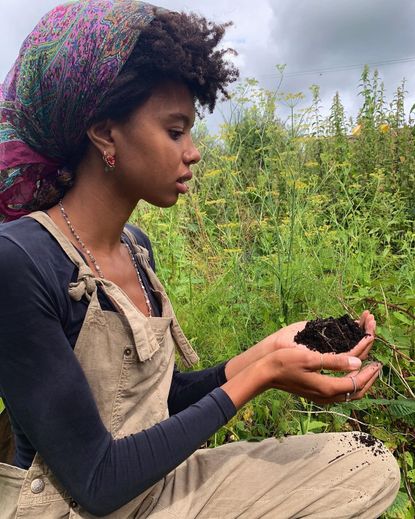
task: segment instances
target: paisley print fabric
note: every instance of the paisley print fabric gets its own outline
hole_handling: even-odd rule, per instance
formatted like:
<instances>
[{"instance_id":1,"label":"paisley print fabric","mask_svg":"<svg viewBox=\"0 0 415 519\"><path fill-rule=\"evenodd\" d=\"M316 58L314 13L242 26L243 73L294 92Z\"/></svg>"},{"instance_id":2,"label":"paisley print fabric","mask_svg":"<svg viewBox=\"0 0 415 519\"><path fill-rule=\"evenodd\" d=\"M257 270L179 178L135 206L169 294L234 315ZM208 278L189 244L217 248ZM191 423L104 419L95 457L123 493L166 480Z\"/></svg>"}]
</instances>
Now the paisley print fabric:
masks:
<instances>
[{"instance_id":1,"label":"paisley print fabric","mask_svg":"<svg viewBox=\"0 0 415 519\"><path fill-rule=\"evenodd\" d=\"M82 140L93 114L130 55L142 28L154 18L158 8L137 0L78 0L57 7L44 16L23 44L17 60L0 88L0 222L12 220L30 212L30 205L39 190L46 191L55 185L59 172Z\"/></svg>"}]
</instances>

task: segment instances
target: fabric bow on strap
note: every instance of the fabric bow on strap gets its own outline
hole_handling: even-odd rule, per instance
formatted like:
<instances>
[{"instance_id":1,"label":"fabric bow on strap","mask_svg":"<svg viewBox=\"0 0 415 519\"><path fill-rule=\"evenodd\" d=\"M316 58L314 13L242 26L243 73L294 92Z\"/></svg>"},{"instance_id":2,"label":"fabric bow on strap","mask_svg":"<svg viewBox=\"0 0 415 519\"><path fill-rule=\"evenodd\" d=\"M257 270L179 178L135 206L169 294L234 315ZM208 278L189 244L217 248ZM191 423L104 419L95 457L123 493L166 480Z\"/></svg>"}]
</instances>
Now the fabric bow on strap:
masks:
<instances>
[{"instance_id":1,"label":"fabric bow on strap","mask_svg":"<svg viewBox=\"0 0 415 519\"><path fill-rule=\"evenodd\" d=\"M97 281L99 281L94 275L91 269L85 264L80 266L78 276L77 282L70 283L69 287L68 292L71 298L76 301L80 301L84 295L89 302L93 294L97 288Z\"/></svg>"}]
</instances>

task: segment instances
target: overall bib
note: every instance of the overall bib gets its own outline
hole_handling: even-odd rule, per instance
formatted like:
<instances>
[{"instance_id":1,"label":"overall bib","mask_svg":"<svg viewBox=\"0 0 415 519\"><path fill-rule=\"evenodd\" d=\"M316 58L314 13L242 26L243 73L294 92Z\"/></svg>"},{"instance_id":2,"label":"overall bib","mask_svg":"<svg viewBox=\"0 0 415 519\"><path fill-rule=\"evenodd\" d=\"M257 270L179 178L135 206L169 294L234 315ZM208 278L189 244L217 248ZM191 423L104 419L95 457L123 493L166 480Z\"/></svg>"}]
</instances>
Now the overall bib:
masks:
<instances>
[{"instance_id":1,"label":"overall bib","mask_svg":"<svg viewBox=\"0 0 415 519\"><path fill-rule=\"evenodd\" d=\"M259 442L238 441L212 449L199 449L160 481L106 518L113 519L272 519L303 518L316 519L377 518L393 501L399 489L400 473L396 461L390 452L384 448L370 449L359 441L359 433L330 433L288 437L279 440L272 438ZM138 432L168 417L167 399L172 376L176 347L187 367L197 362L197 357L180 328L164 290L148 263L148 251L135 243L136 259L146 271L162 305L162 318L146 317L138 311L123 291L109 281L96 278L71 243L44 213L33 213L31 216L47 228L79 270L77 282L69 286L70 297L79 300L85 296L89 301L88 311L75 347L75 352L91 387L103 422L115 439ZM0 463L0 519L69 519L94 517L73 501L37 454L28 471ZM97 295L98 284L118 309L118 313L101 310Z\"/></svg>"},{"instance_id":2,"label":"overall bib","mask_svg":"<svg viewBox=\"0 0 415 519\"><path fill-rule=\"evenodd\" d=\"M90 302L74 351L89 383L103 423L115 438L120 438L146 429L169 417L167 403L175 359L175 348L179 352L185 365L190 366L198 362L198 357L185 337L177 321L169 300L160 282L150 267L148 251L137 244L134 237L128 230L124 230L132 242L136 259L145 270L162 308L161 317L145 317L133 304L126 294L118 287L108 280L97 278L72 244L44 212L35 212L30 215L49 231L78 269L78 280L69 287L70 297L78 301L85 296ZM60 485L37 453L28 471L0 463L0 519L53 519L93 517L80 508ZM124 519L136 517L146 517L146 512L160 493L164 484L162 480L115 512L107 516L113 519ZM103 311L98 300L97 289L99 284L119 312Z\"/></svg>"}]
</instances>

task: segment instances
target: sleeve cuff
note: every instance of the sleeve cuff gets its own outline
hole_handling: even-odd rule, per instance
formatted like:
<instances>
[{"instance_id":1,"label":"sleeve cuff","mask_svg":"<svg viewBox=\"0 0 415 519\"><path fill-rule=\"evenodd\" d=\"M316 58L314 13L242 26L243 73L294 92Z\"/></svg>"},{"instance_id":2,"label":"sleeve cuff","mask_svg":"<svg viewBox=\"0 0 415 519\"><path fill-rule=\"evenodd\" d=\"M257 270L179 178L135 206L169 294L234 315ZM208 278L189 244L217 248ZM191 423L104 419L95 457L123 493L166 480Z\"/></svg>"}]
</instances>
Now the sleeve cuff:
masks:
<instances>
[{"instance_id":1,"label":"sleeve cuff","mask_svg":"<svg viewBox=\"0 0 415 519\"><path fill-rule=\"evenodd\" d=\"M214 399L222 411L223 415L227 422L236 414L237 410L233 402L230 398L225 391L220 388L215 388L210 394Z\"/></svg>"}]
</instances>

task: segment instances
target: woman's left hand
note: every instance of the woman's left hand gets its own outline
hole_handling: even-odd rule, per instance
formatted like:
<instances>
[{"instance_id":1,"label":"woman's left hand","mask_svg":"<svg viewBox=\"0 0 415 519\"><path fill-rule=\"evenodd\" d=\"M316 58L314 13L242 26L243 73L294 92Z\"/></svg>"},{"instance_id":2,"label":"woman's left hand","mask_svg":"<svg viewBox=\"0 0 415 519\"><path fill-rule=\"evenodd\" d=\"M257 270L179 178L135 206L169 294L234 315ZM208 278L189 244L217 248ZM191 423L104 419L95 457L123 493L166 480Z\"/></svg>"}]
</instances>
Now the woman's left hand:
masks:
<instances>
[{"instance_id":1,"label":"woman's left hand","mask_svg":"<svg viewBox=\"0 0 415 519\"><path fill-rule=\"evenodd\" d=\"M364 330L367 336L360 340L350 351L343 353L343 355L358 357L361 360L366 360L375 338L376 322L374 316L366 309L361 315L359 319L356 323ZM296 334L304 329L307 321L301 321L299 322L293 323L281 329L264 339L262 342L272 342L274 350L285 348L297 347L304 348L305 346L294 341Z\"/></svg>"},{"instance_id":2,"label":"woman's left hand","mask_svg":"<svg viewBox=\"0 0 415 519\"><path fill-rule=\"evenodd\" d=\"M241 354L228 361L225 371L228 380L251 364L268 354L284 348L306 348L306 346L295 342L294 338L296 334L304 329L307 321L300 321L284 327L268 336ZM373 344L375 336L376 322L373 315L366 309L361 315L357 323L368 335L361 340L351 351L341 354L343 355L358 357L362 361L367 359L370 350Z\"/></svg>"}]
</instances>

